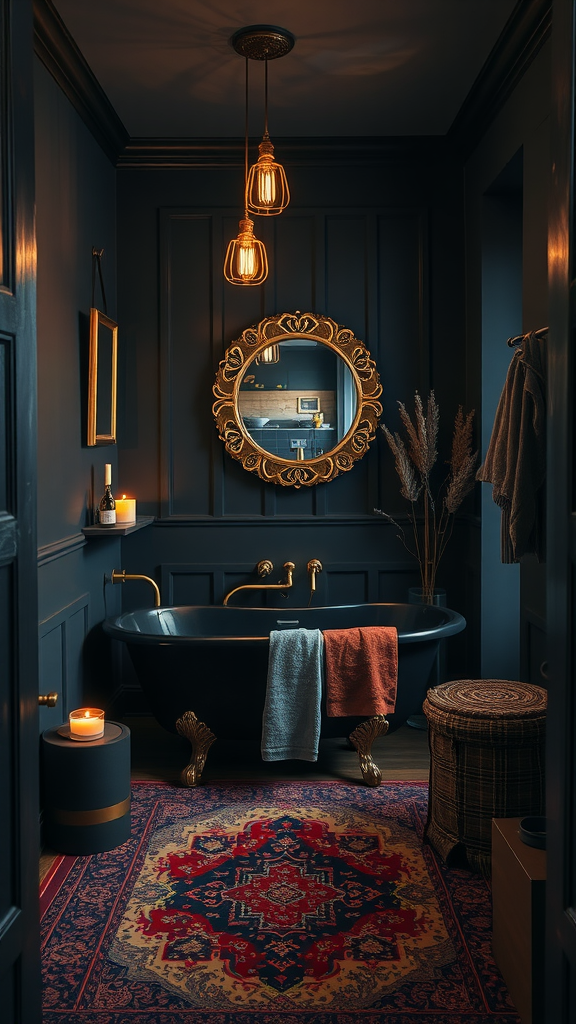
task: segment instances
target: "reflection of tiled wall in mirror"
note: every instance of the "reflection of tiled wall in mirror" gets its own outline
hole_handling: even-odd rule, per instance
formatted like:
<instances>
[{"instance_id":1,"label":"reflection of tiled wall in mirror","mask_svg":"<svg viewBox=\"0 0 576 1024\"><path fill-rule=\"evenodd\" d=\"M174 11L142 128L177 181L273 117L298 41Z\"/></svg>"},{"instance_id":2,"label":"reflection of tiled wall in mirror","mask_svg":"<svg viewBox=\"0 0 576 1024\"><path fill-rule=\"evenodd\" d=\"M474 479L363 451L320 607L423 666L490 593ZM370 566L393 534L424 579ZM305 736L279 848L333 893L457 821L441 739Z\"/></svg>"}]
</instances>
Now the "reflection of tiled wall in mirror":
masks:
<instances>
[{"instance_id":1,"label":"reflection of tiled wall in mirror","mask_svg":"<svg viewBox=\"0 0 576 1024\"><path fill-rule=\"evenodd\" d=\"M311 418L310 414L298 414L298 397L307 397L320 396L320 410L324 415L324 422L335 424L336 418L336 397L334 391L303 390L278 390L242 391L239 396L239 411L242 416L264 416L271 420Z\"/></svg>"}]
</instances>

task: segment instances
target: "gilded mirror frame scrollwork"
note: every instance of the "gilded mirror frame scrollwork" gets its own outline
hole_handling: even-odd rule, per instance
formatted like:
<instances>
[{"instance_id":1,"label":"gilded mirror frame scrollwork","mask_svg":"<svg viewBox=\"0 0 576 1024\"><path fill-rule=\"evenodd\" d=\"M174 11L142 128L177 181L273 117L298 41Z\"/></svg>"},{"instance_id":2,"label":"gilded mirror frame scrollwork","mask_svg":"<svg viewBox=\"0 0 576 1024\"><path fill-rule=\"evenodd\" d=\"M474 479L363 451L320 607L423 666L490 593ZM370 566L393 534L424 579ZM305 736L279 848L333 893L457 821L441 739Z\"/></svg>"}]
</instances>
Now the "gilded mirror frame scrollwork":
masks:
<instances>
[{"instance_id":1,"label":"gilded mirror frame scrollwork","mask_svg":"<svg viewBox=\"0 0 576 1024\"><path fill-rule=\"evenodd\" d=\"M243 331L242 335L229 346L219 366L213 390L216 399L212 407L220 439L224 442L226 451L248 471L268 482L283 486L302 487L330 481L340 474L349 471L366 453L375 433L382 406L378 400L382 392L379 375L369 351L350 329L339 325L327 316L296 311L268 317ZM239 389L247 368L264 348L291 339L307 339L322 343L340 356L350 371L356 391L356 410L350 429L332 450L305 461L293 461L267 452L255 442L246 428L239 410Z\"/></svg>"}]
</instances>

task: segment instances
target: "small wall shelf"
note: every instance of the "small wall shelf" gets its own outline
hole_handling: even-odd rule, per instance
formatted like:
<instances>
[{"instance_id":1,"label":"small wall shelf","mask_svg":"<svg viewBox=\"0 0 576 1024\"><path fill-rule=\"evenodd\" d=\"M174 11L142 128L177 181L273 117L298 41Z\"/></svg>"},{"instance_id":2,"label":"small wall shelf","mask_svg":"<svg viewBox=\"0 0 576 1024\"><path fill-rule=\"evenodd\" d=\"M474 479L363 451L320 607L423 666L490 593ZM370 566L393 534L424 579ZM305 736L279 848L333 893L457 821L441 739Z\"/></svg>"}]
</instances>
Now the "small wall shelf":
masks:
<instances>
[{"instance_id":1,"label":"small wall shelf","mask_svg":"<svg viewBox=\"0 0 576 1024\"><path fill-rule=\"evenodd\" d=\"M137 531L153 523L155 517L151 516L137 516L136 522L128 524L122 524L114 526L105 526L95 525L82 528L82 532L88 539L124 536Z\"/></svg>"}]
</instances>

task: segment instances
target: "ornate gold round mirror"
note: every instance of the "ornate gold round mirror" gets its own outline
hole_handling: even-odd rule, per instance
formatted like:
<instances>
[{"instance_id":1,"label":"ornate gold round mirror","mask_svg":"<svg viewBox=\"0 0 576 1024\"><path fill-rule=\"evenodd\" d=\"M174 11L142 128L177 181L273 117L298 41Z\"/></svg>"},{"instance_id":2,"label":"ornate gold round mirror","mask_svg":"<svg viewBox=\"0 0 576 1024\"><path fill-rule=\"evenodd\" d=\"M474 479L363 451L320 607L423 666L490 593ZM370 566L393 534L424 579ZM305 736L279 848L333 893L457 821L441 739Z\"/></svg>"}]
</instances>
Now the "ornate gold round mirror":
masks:
<instances>
[{"instance_id":1,"label":"ornate gold round mirror","mask_svg":"<svg viewBox=\"0 0 576 1024\"><path fill-rule=\"evenodd\" d=\"M378 400L382 390L377 370L366 346L351 331L325 316L297 311L269 317L248 328L228 348L216 374L213 411L220 437L230 455L241 462L244 468L267 481L286 486L308 486L327 481L348 470L365 454L373 438L382 407Z\"/></svg>"}]
</instances>

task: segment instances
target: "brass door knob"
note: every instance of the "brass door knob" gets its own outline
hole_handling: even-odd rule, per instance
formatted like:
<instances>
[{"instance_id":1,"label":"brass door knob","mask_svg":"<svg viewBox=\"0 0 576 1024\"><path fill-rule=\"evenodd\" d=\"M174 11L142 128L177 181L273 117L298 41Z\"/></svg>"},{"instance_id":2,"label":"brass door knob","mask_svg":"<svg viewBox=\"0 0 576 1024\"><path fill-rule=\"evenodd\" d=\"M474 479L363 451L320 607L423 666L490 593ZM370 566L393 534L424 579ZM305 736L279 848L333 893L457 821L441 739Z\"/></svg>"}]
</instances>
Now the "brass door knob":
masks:
<instances>
[{"instance_id":1,"label":"brass door knob","mask_svg":"<svg viewBox=\"0 0 576 1024\"><path fill-rule=\"evenodd\" d=\"M42 706L52 707L56 706L58 699L58 693L54 692L49 692L48 694L40 695L38 697L38 704Z\"/></svg>"}]
</instances>

